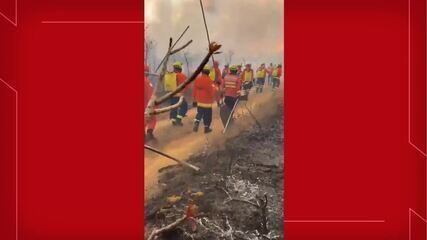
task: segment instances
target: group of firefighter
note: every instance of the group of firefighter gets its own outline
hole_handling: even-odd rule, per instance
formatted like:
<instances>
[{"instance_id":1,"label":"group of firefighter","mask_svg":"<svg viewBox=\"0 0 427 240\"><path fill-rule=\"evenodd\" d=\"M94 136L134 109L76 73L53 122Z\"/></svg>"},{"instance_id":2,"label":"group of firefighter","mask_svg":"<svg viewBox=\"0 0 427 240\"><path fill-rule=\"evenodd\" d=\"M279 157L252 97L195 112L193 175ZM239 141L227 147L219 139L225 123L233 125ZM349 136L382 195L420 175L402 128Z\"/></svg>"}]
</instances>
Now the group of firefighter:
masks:
<instances>
[{"instance_id":1,"label":"group of firefighter","mask_svg":"<svg viewBox=\"0 0 427 240\"><path fill-rule=\"evenodd\" d=\"M212 109L215 103L226 108L231 116L239 99L246 97L252 87L256 87L256 93L262 93L267 78L267 84L271 86L273 90L279 88L282 74L282 68L281 64L275 65L271 63L268 67L263 63L254 71L251 64L246 64L244 69L240 65L225 65L221 72L218 61L214 61L213 67L206 64L200 75L196 78L192 87L193 107L197 107L197 113L194 120L193 131L198 132L200 124L203 120L204 129L204 133L208 133L212 131L211 125L212 121ZM168 92L172 91L187 80L187 76L183 72L183 63L178 61L173 64L173 71L165 73L164 82L164 90ZM186 115L188 110L188 103L184 97L182 104L176 109L172 110L169 117L173 126L183 126L183 119ZM145 91L144 104L145 108L153 93L153 87L149 78L149 66L145 64L145 72L144 87ZM154 116L147 120L145 125L146 133L146 142L155 139L153 134L156 123L156 119ZM185 89L171 98L169 104L174 105L178 103L181 97L189 91L189 85Z\"/></svg>"}]
</instances>

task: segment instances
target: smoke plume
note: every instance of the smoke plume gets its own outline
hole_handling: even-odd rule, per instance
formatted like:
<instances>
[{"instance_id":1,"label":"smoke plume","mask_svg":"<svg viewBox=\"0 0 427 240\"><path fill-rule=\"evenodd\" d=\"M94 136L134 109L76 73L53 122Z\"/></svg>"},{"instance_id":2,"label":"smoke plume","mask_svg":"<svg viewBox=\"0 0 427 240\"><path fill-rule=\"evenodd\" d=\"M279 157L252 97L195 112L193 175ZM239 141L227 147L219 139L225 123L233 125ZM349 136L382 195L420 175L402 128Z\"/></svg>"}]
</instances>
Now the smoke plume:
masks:
<instances>
[{"instance_id":1,"label":"smoke plume","mask_svg":"<svg viewBox=\"0 0 427 240\"><path fill-rule=\"evenodd\" d=\"M222 54L215 55L215 59L220 61L222 67L228 60L232 51L232 64L245 63L252 63L255 67L262 63L283 63L283 13L283 0L203 0L211 41L216 41L222 44ZM192 38L193 42L185 51L190 58L190 69L194 69L201 59L207 53L207 38L200 6L199 0L145 0L145 23L147 27L146 36L156 43L151 55L151 62L158 62L166 52L169 37L176 39L189 24L190 28L178 45L182 45ZM170 60L179 60L185 62L182 52Z\"/></svg>"}]
</instances>

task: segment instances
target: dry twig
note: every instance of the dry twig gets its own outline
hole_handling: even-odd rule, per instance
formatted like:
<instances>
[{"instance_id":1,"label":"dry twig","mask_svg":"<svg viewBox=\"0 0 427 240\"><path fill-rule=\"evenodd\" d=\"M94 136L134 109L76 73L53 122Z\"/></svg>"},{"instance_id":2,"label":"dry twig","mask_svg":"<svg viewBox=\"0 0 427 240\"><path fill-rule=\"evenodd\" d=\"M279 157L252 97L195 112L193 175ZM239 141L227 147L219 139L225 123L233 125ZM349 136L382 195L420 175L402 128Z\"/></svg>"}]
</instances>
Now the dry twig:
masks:
<instances>
[{"instance_id":1,"label":"dry twig","mask_svg":"<svg viewBox=\"0 0 427 240\"><path fill-rule=\"evenodd\" d=\"M157 237L161 234L165 232L170 231L174 229L181 224L187 219L187 216L183 216L174 222L164 227L158 229L154 229L151 233L148 239L146 240L153 240L157 239Z\"/></svg>"}]
</instances>

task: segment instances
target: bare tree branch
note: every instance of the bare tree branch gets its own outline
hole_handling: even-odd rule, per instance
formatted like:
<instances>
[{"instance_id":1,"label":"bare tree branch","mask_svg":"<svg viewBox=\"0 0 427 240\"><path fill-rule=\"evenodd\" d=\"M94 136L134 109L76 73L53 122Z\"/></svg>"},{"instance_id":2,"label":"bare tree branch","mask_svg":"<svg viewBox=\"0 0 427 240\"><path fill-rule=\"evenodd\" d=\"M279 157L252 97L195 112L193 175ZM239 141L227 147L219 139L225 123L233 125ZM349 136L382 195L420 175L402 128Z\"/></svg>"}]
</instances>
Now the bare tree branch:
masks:
<instances>
[{"instance_id":1,"label":"bare tree branch","mask_svg":"<svg viewBox=\"0 0 427 240\"><path fill-rule=\"evenodd\" d=\"M190 27L191 26L187 26L185 30L184 30L180 36L173 45L172 48L176 47L175 46L184 35ZM156 69L155 71L156 73L164 61L166 57L166 55L161 61L159 65Z\"/></svg>"},{"instance_id":2,"label":"bare tree branch","mask_svg":"<svg viewBox=\"0 0 427 240\"><path fill-rule=\"evenodd\" d=\"M256 203L251 202L246 200L239 199L235 199L233 198L228 200L224 203L226 204L234 201L236 202L240 202L248 204L255 207L259 209L260 208L262 207Z\"/></svg>"},{"instance_id":3,"label":"bare tree branch","mask_svg":"<svg viewBox=\"0 0 427 240\"><path fill-rule=\"evenodd\" d=\"M154 109L154 111L148 114L152 115L156 115L167 112L171 111L178 108L183 102L184 101L184 97L182 95L179 100L176 104L168 106L169 107L165 107L160 109Z\"/></svg>"},{"instance_id":4,"label":"bare tree branch","mask_svg":"<svg viewBox=\"0 0 427 240\"><path fill-rule=\"evenodd\" d=\"M209 51L196 70L192 75L191 77L187 79L184 83L180 84L175 90L169 93L168 93L161 97L156 99L154 105L158 105L161 104L178 93L182 91L185 87L195 80L198 75L200 74L204 67L209 61L211 55L218 51L221 47L222 46L214 42L212 42L209 48Z\"/></svg>"},{"instance_id":5,"label":"bare tree branch","mask_svg":"<svg viewBox=\"0 0 427 240\"><path fill-rule=\"evenodd\" d=\"M168 62L171 55L184 49L193 42L191 40L181 47L174 50L172 44L172 38L169 38L169 44L168 49L164 59L161 72L160 72L158 80L156 84L155 91L148 103L145 112L146 119L148 119L153 115L159 114L173 110L177 108L181 105L183 101L183 96L177 104L163 108L159 109L155 109L155 107L165 102L169 99L173 97L178 93L184 90L186 86L193 82L200 73L208 61L210 57L218 51L222 46L214 42L210 44L208 53L192 76L183 83L178 86L174 91L168 93L163 96L160 96L165 75L166 75Z\"/></svg>"},{"instance_id":6,"label":"bare tree branch","mask_svg":"<svg viewBox=\"0 0 427 240\"><path fill-rule=\"evenodd\" d=\"M267 215L267 211L268 213L267 206L268 203L267 194L264 194L264 199L266 200L261 199L259 200L260 210L261 208L262 222L262 234L266 234L268 233L267 220L268 222Z\"/></svg>"},{"instance_id":7,"label":"bare tree branch","mask_svg":"<svg viewBox=\"0 0 427 240\"><path fill-rule=\"evenodd\" d=\"M163 83L163 80L167 70L167 64L169 60L170 54L172 50L172 38L170 38L169 41L169 46L167 52L165 56L165 60L163 62L162 69L159 75L158 81L157 81L154 94L151 97L148 103L145 111L146 119L150 117L153 113L155 110L155 101L158 96L157 96L161 91L161 87Z\"/></svg>"},{"instance_id":8,"label":"bare tree branch","mask_svg":"<svg viewBox=\"0 0 427 240\"><path fill-rule=\"evenodd\" d=\"M148 240L152 240L156 239L157 236L165 232L170 231L174 229L181 224L187 219L187 216L183 216L174 222L164 227L157 229L153 230L152 232L148 238Z\"/></svg>"},{"instance_id":9,"label":"bare tree branch","mask_svg":"<svg viewBox=\"0 0 427 240\"><path fill-rule=\"evenodd\" d=\"M172 52L171 50L171 55L175 54L184 49L192 43L192 40L191 40L185 44L181 47L177 49L174 49Z\"/></svg>"},{"instance_id":10,"label":"bare tree branch","mask_svg":"<svg viewBox=\"0 0 427 240\"><path fill-rule=\"evenodd\" d=\"M187 67L187 76L191 75L190 74L190 67L187 55L189 53L185 52L184 53L183 55L186 62L186 67L187 65L186 69Z\"/></svg>"},{"instance_id":11,"label":"bare tree branch","mask_svg":"<svg viewBox=\"0 0 427 240\"><path fill-rule=\"evenodd\" d=\"M190 168L193 170L197 171L196 172L200 171L200 168L184 161L182 161L165 153L164 153L159 150L147 145L144 145L144 148L161 155L170 159L182 165L183 166Z\"/></svg>"}]
</instances>

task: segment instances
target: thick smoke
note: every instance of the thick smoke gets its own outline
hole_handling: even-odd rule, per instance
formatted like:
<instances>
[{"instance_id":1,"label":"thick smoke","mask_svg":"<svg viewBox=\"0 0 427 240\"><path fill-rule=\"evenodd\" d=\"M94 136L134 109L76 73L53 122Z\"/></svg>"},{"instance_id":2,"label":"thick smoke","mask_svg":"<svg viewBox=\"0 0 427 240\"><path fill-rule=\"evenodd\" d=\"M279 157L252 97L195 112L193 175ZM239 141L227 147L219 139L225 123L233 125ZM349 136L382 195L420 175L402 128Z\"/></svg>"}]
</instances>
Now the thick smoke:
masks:
<instances>
[{"instance_id":1,"label":"thick smoke","mask_svg":"<svg viewBox=\"0 0 427 240\"><path fill-rule=\"evenodd\" d=\"M220 42L223 46L221 54L214 57L220 61L221 66L228 61L230 52L234 52L231 63L251 63L256 66L264 62L282 63L283 59L283 0L203 0L204 4L211 40ZM150 58L161 59L166 51L169 37L177 38L189 24L190 28L178 45L183 44L192 38L193 42L186 50L190 59L190 69L194 69L200 60L206 54L208 43L200 7L199 0L145 0L145 12L147 29L146 35L157 44ZM182 53L172 59L185 62Z\"/></svg>"}]
</instances>

